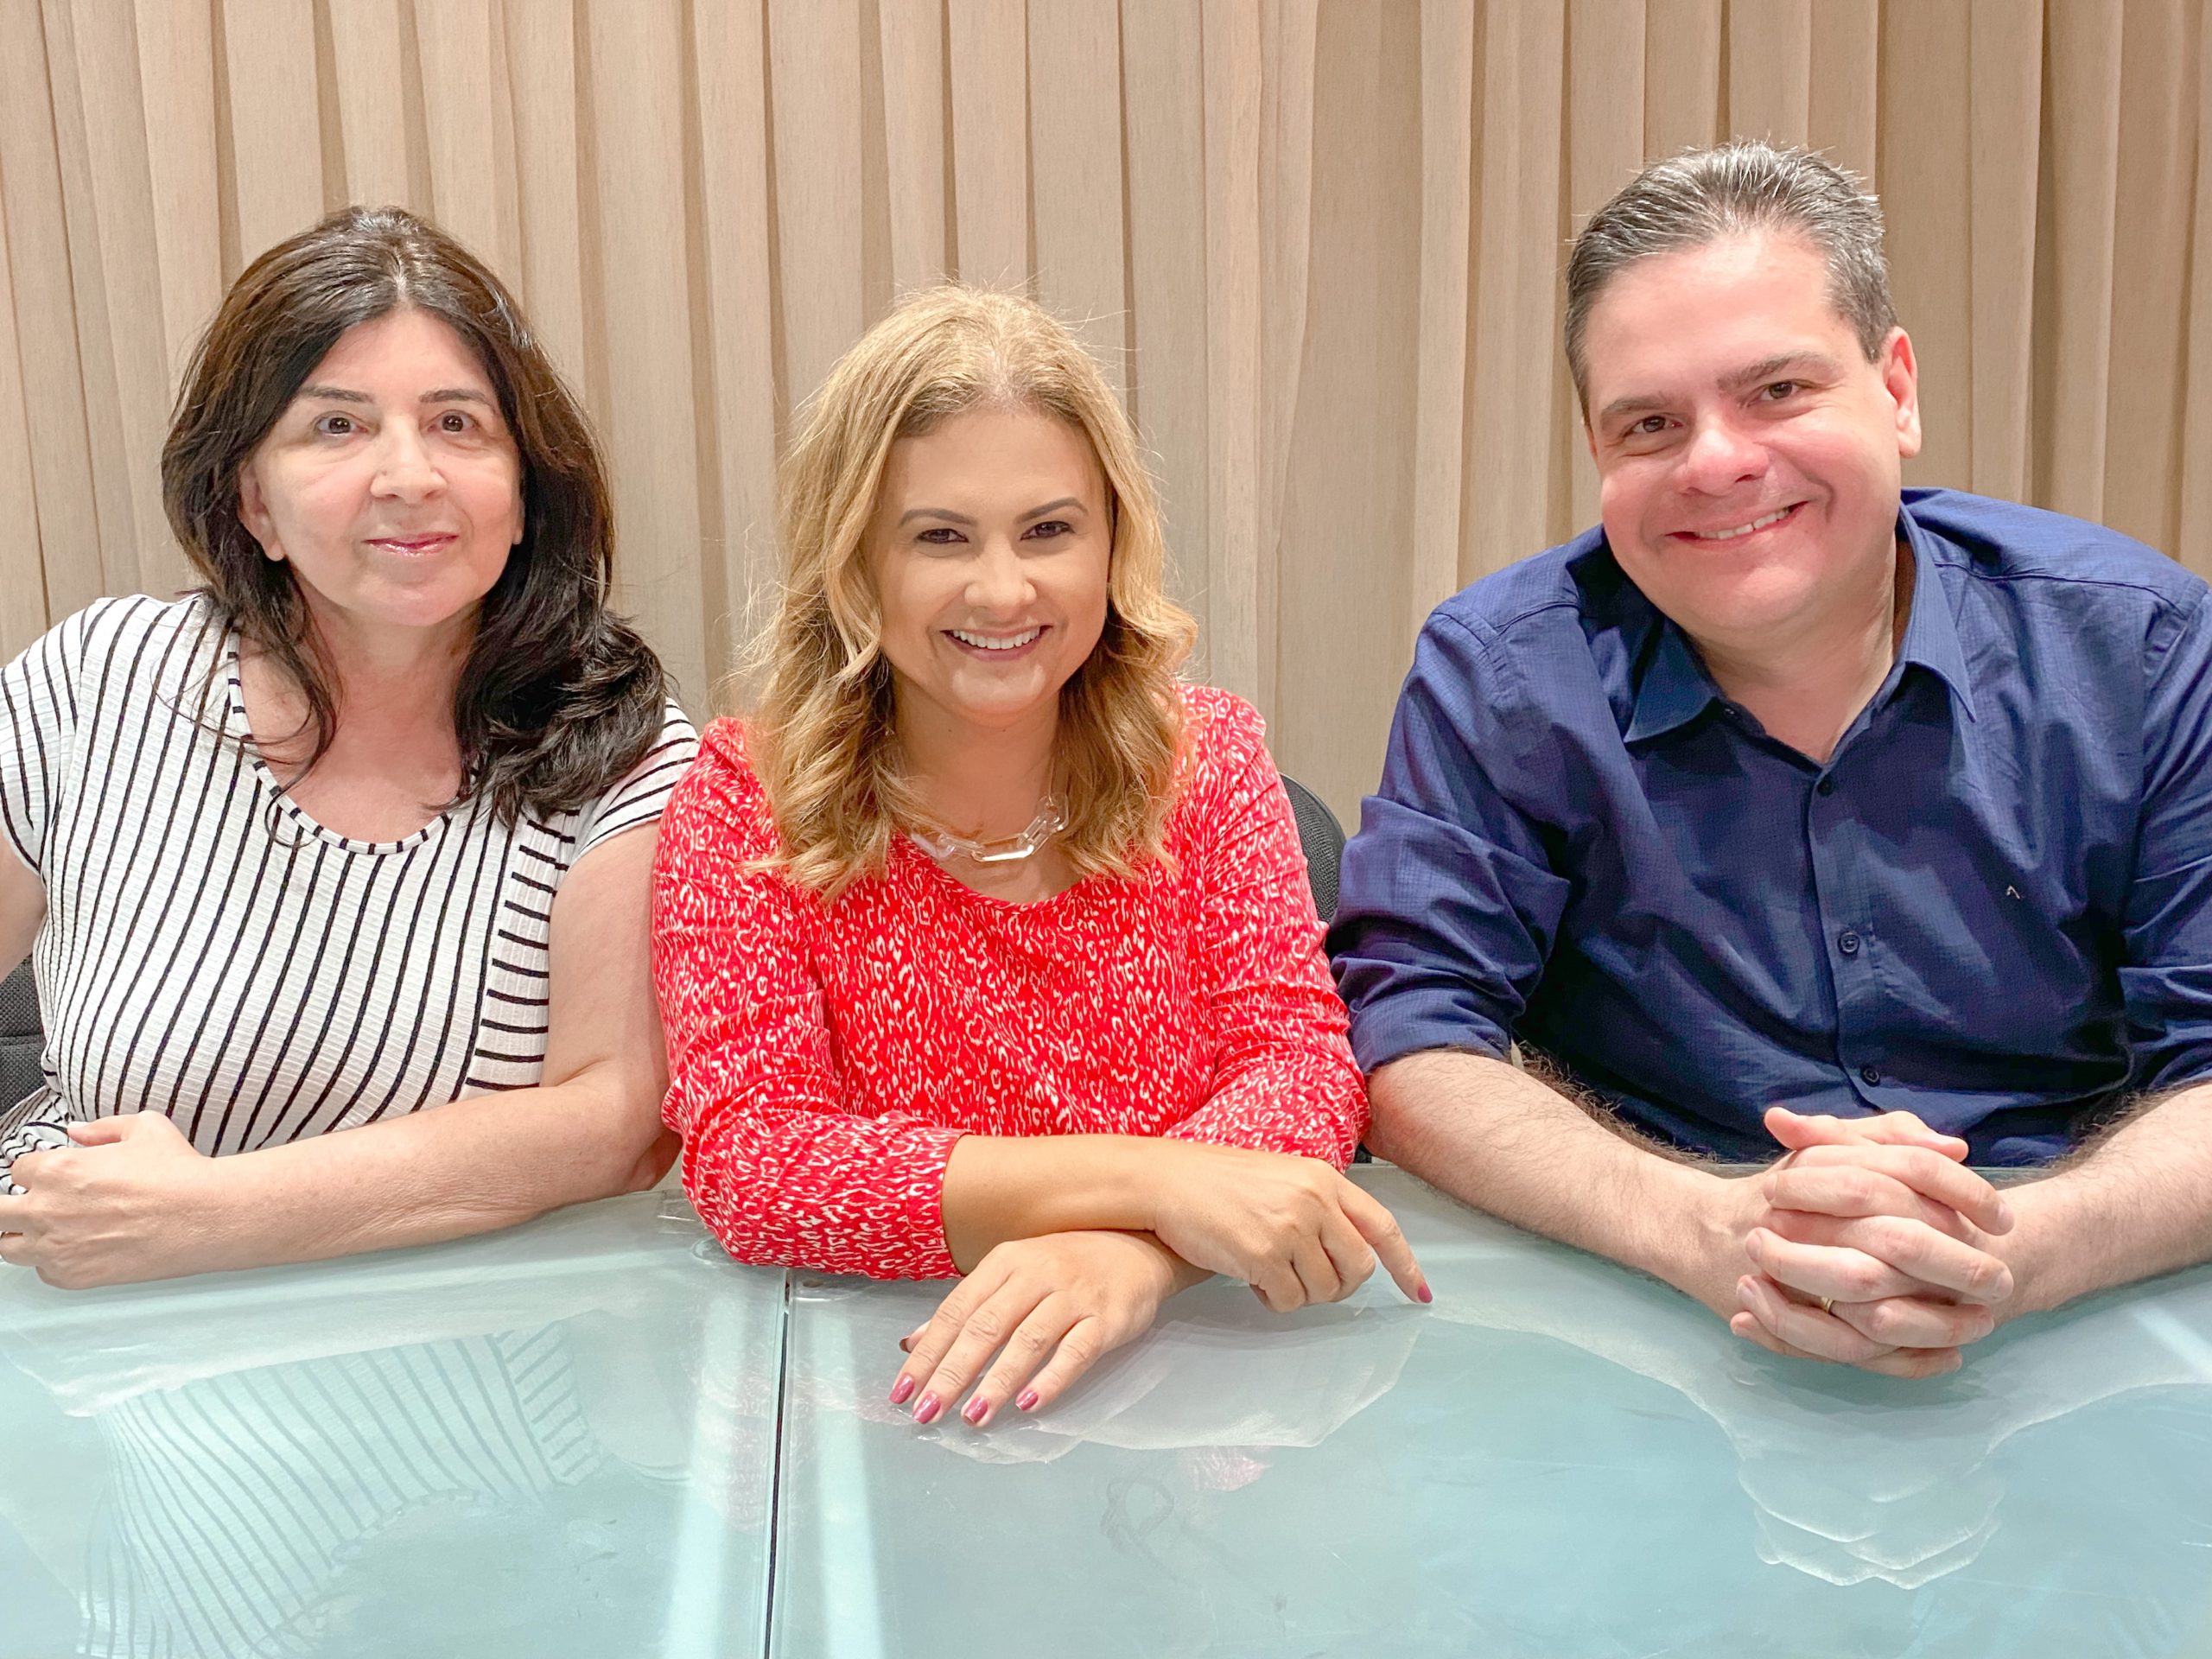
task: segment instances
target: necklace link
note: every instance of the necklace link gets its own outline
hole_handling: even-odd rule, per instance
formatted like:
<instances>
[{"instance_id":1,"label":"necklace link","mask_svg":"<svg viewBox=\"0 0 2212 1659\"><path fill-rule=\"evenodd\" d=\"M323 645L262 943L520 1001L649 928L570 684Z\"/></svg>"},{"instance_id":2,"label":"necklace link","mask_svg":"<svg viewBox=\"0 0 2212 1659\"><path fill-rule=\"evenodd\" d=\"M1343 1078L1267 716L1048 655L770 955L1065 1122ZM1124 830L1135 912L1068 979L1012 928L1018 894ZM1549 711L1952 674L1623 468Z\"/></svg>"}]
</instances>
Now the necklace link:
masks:
<instances>
[{"instance_id":1,"label":"necklace link","mask_svg":"<svg viewBox=\"0 0 2212 1659\"><path fill-rule=\"evenodd\" d=\"M981 866L1017 862L1031 858L1067 826L1065 809L1058 798L1047 796L1027 828L1015 835L990 840L962 836L936 824L925 823L910 827L906 834L930 856L941 861L958 855Z\"/></svg>"}]
</instances>

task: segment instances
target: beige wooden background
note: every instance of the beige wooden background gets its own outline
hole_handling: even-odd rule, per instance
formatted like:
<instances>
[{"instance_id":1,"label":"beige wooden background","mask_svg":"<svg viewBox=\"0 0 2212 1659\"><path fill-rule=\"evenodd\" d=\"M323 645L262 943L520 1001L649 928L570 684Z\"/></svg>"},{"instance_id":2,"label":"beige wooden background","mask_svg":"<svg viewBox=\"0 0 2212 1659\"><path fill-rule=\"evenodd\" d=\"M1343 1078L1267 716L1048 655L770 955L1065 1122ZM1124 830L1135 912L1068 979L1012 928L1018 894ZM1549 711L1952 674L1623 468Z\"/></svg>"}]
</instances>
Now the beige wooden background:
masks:
<instances>
[{"instance_id":1,"label":"beige wooden background","mask_svg":"<svg viewBox=\"0 0 2212 1659\"><path fill-rule=\"evenodd\" d=\"M621 519L624 595L702 710L773 563L767 531L775 444L791 406L895 293L944 272L1035 288L1084 328L1126 391L1166 485L1180 585L1205 624L1205 674L1262 704L1282 763L1350 813L1370 783L1418 620L1452 588L1587 523L1594 499L1557 347L1558 274L1570 228L1646 156L1735 132L1813 142L1875 179L1888 207L1899 302L1924 365L1929 448L1912 474L2099 516L2212 573L2212 179L2196 165L2212 86L2202 0L0 0L0 648L10 652L98 594L181 584L157 503L156 456L177 367L226 283L251 255L345 200L404 202L435 215L509 276L595 414L612 452Z\"/></svg>"}]
</instances>

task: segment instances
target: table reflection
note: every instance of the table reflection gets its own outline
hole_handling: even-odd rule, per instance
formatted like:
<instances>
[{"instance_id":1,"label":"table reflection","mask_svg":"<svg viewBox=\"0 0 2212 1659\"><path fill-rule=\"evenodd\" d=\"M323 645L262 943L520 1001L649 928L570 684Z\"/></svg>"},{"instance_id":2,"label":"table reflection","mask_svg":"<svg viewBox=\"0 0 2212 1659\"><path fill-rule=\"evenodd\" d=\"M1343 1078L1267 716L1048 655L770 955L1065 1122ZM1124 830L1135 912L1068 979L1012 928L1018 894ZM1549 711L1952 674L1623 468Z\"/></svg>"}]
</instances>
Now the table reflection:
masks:
<instances>
[{"instance_id":1,"label":"table reflection","mask_svg":"<svg viewBox=\"0 0 2212 1659\"><path fill-rule=\"evenodd\" d=\"M105 1656L720 1652L758 1640L747 1622L766 1566L781 1281L749 1275L705 1251L689 1213L650 1197L577 1212L507 1237L286 1273L68 1300L16 1281L0 1286L0 1330L16 1377L0 1395L16 1425L65 1421L66 1466L0 1474L0 1521L44 1528L33 1474L72 1479L91 1493L73 1551L49 1534L35 1551L76 1594L73 1650Z\"/></svg>"}]
</instances>

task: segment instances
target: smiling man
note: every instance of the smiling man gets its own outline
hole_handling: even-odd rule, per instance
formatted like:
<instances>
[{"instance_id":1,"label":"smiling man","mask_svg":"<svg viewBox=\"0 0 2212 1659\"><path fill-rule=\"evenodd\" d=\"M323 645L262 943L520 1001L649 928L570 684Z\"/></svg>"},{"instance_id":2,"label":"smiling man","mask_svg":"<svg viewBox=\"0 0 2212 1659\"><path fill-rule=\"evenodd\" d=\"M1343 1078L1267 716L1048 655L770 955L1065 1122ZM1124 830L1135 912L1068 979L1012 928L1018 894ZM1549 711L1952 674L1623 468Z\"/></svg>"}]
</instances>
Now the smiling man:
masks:
<instances>
[{"instance_id":1,"label":"smiling man","mask_svg":"<svg viewBox=\"0 0 2212 1659\"><path fill-rule=\"evenodd\" d=\"M1427 622L1395 716L1383 779L1345 856L1332 952L1373 1097L1376 1149L1472 1204L1664 1278L1769 1348L1910 1376L1943 1371L2004 1318L2212 1255L2212 625L2203 582L2152 550L2094 524L1954 492L1901 489L1900 465L1921 443L1915 352L1891 311L1878 204L1821 157L1747 143L1688 154L1648 168L1588 221L1569 260L1566 346L1601 484L1601 526L1462 591ZM1999 1194L1965 1165L2036 1166L2046 1177Z\"/></svg>"}]
</instances>

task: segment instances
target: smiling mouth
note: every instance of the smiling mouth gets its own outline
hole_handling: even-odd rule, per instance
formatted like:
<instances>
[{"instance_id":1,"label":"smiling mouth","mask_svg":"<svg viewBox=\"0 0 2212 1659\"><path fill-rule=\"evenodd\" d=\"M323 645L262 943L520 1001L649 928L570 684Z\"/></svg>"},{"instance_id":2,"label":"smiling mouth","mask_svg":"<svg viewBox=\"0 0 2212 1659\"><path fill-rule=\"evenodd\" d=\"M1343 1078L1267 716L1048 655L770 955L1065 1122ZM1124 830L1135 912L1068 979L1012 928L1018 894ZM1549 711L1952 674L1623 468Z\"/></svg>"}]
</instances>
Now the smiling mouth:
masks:
<instances>
[{"instance_id":1,"label":"smiling mouth","mask_svg":"<svg viewBox=\"0 0 2212 1659\"><path fill-rule=\"evenodd\" d=\"M1005 655L1018 652L1035 643L1046 630L1039 625L1015 634L994 635L958 629L945 629L946 635L971 652L993 655Z\"/></svg>"},{"instance_id":2,"label":"smiling mouth","mask_svg":"<svg viewBox=\"0 0 2212 1659\"><path fill-rule=\"evenodd\" d=\"M410 537L370 538L370 544L403 556L421 556L438 550L455 541L458 537L449 532Z\"/></svg>"},{"instance_id":3,"label":"smiling mouth","mask_svg":"<svg viewBox=\"0 0 2212 1659\"><path fill-rule=\"evenodd\" d=\"M1802 503L1794 503L1759 517L1743 524L1714 531L1689 531L1676 532L1678 538L1699 542L1717 543L1731 541L1751 535L1781 523L1791 517Z\"/></svg>"}]
</instances>

